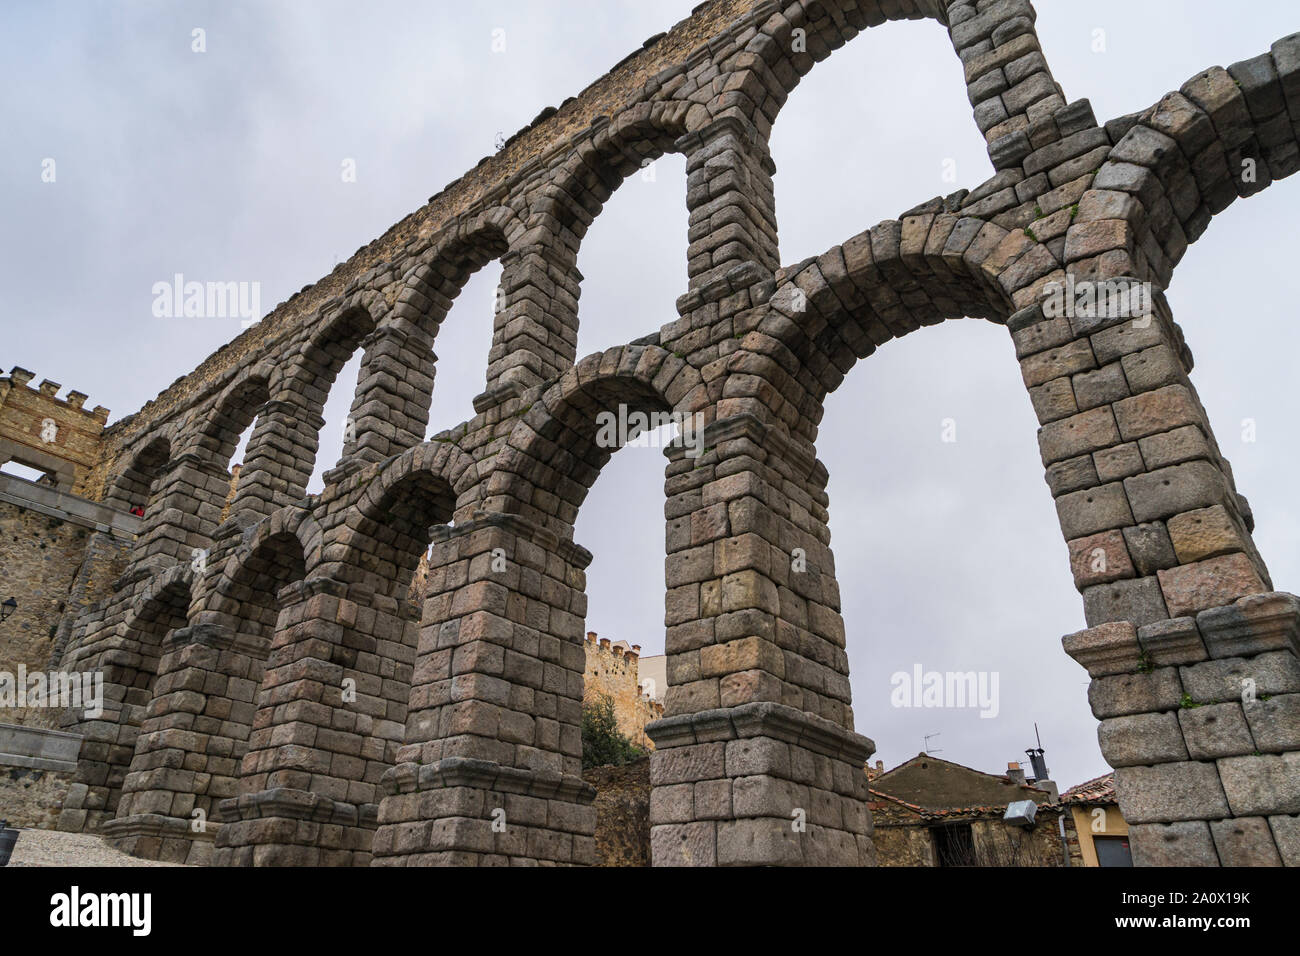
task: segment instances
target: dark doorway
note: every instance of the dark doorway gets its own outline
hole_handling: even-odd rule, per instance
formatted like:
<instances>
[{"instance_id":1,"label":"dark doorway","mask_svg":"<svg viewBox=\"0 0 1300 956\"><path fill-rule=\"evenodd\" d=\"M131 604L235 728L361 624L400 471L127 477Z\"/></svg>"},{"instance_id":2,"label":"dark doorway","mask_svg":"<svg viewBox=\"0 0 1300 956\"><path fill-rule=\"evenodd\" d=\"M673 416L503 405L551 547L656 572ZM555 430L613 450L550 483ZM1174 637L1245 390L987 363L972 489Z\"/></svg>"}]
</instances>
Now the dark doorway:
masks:
<instances>
[{"instance_id":1,"label":"dark doorway","mask_svg":"<svg viewBox=\"0 0 1300 956\"><path fill-rule=\"evenodd\" d=\"M944 867L970 866L976 864L971 826L966 823L932 828L931 831L935 846L937 866Z\"/></svg>"}]
</instances>

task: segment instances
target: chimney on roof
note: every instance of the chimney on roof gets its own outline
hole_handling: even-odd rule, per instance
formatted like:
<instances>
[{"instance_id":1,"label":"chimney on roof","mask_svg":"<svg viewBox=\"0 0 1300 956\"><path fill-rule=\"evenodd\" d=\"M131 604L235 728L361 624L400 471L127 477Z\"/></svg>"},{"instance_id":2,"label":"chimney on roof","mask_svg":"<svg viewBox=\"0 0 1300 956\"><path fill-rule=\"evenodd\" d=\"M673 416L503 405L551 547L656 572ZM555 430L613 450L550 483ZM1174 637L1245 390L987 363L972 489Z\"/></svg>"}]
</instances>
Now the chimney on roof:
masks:
<instances>
[{"instance_id":1,"label":"chimney on roof","mask_svg":"<svg viewBox=\"0 0 1300 956\"><path fill-rule=\"evenodd\" d=\"M1034 774L1031 782L1035 787L1048 791L1053 802L1060 798L1057 786L1050 778L1050 774L1045 761L1045 751L1041 745L1041 739L1037 733L1037 728L1035 724L1037 747L1025 750L1030 759Z\"/></svg>"},{"instance_id":2,"label":"chimney on roof","mask_svg":"<svg viewBox=\"0 0 1300 956\"><path fill-rule=\"evenodd\" d=\"M597 632L593 631L588 631L586 634L587 641L594 643L597 639Z\"/></svg>"},{"instance_id":3,"label":"chimney on roof","mask_svg":"<svg viewBox=\"0 0 1300 956\"><path fill-rule=\"evenodd\" d=\"M1019 785L1026 785L1026 779L1025 773L1018 762L1009 762L1007 766L1007 771L1006 776Z\"/></svg>"},{"instance_id":4,"label":"chimney on roof","mask_svg":"<svg viewBox=\"0 0 1300 956\"><path fill-rule=\"evenodd\" d=\"M1044 781L1050 779L1050 773L1045 762L1045 751L1040 747L1026 750L1026 754L1029 756L1034 775L1031 782Z\"/></svg>"}]
</instances>

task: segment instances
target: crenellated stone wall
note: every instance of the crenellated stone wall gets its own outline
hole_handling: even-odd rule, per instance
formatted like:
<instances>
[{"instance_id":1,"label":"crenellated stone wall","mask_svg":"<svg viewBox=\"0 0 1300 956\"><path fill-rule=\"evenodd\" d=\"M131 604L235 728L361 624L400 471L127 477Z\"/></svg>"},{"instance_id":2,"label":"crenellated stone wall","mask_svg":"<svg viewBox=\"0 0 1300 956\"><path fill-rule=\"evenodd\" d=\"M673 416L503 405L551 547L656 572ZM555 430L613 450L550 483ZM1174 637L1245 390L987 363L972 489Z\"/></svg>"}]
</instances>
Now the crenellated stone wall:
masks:
<instances>
[{"instance_id":1,"label":"crenellated stone wall","mask_svg":"<svg viewBox=\"0 0 1300 956\"><path fill-rule=\"evenodd\" d=\"M0 377L0 465L11 460L46 473L44 480L64 491L85 496L92 471L101 459L101 436L110 412L102 406L84 409L87 394L72 390L62 399L58 398L61 385L45 378L36 389L28 386L35 374L16 366L7 377Z\"/></svg>"},{"instance_id":2,"label":"crenellated stone wall","mask_svg":"<svg viewBox=\"0 0 1300 956\"><path fill-rule=\"evenodd\" d=\"M612 642L607 638L599 638L597 632L588 631L585 642L584 697L590 699L597 695L607 696L612 700L619 731L644 750L653 750L653 744L645 730L647 724L662 717L664 712L663 705L646 695L642 688L638 668L640 645L627 645L624 641Z\"/></svg>"}]
</instances>

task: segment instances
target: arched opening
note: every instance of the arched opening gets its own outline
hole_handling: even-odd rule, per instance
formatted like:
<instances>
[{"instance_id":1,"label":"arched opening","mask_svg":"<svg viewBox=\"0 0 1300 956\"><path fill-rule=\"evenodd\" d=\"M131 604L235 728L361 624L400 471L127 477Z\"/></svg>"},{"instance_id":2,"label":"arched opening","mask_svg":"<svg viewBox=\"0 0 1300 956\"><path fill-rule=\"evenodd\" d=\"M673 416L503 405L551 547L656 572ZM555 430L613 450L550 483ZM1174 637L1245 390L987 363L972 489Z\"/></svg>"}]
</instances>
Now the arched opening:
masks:
<instances>
[{"instance_id":1,"label":"arched opening","mask_svg":"<svg viewBox=\"0 0 1300 956\"><path fill-rule=\"evenodd\" d=\"M292 399L299 405L298 416L306 419L307 432L304 436L305 452L310 455L311 471L303 484L312 494L320 490L323 475L340 461L357 425L349 413L356 396L356 385L363 358L360 348L364 339L375 330L375 320L365 308L354 307L345 309L328 321L310 343L302 349L290 379L290 390L300 393ZM336 387L339 382L345 383L344 389Z\"/></svg>"},{"instance_id":2,"label":"arched opening","mask_svg":"<svg viewBox=\"0 0 1300 956\"><path fill-rule=\"evenodd\" d=\"M223 522L229 517L244 467L248 446L255 430L255 423L250 423L243 431L236 444L236 448L231 457L229 468L231 479L221 516Z\"/></svg>"},{"instance_id":3,"label":"arched opening","mask_svg":"<svg viewBox=\"0 0 1300 956\"><path fill-rule=\"evenodd\" d=\"M1003 330L978 321L951 322L882 347L869 359L870 371L851 376L829 399L818 437L819 454L829 470L830 525L845 628L857 730L876 741L874 760L891 770L925 750L958 764L998 775L1034 745L1036 724L1060 790L1105 771L1087 698L1087 678L1059 647L1059 636L1082 628L1080 598L1072 583L1051 497L1044 485L1035 434L1038 427Z\"/></svg>"},{"instance_id":4,"label":"arched opening","mask_svg":"<svg viewBox=\"0 0 1300 956\"><path fill-rule=\"evenodd\" d=\"M222 465L229 463L239 446L243 435L252 424L259 410L269 399L268 383L264 375L253 374L247 377L228 392L205 427L198 443L201 449L209 455L211 460Z\"/></svg>"},{"instance_id":5,"label":"arched opening","mask_svg":"<svg viewBox=\"0 0 1300 956\"><path fill-rule=\"evenodd\" d=\"M444 476L432 470L413 469L391 483L364 504L355 526L358 541L375 541L379 546L373 549L354 547L342 564L346 574L414 612L419 610L418 582L414 581L418 568L427 567L427 552L437 530L452 521L457 497ZM409 452L401 461L414 461L415 456ZM436 445L420 447L436 453Z\"/></svg>"},{"instance_id":6,"label":"arched opening","mask_svg":"<svg viewBox=\"0 0 1300 956\"><path fill-rule=\"evenodd\" d=\"M238 499L245 508L253 497L250 493L258 468L247 468L246 454L260 428L265 431L264 411L270 399L269 371L262 366L235 383L219 398L213 415L205 424L196 444L198 452L210 466L228 474L224 488L203 489L204 495L211 495L213 515L203 515L213 522L213 527L228 518Z\"/></svg>"},{"instance_id":7,"label":"arched opening","mask_svg":"<svg viewBox=\"0 0 1300 956\"><path fill-rule=\"evenodd\" d=\"M430 406L427 436L431 437L475 417L473 399L483 391L485 366L492 348L496 322L501 313L503 268L499 260L490 260L466 276L455 290L454 300L436 323L436 377Z\"/></svg>"},{"instance_id":8,"label":"arched opening","mask_svg":"<svg viewBox=\"0 0 1300 956\"><path fill-rule=\"evenodd\" d=\"M160 436L149 441L135 457L113 485L103 503L142 517L150 502L155 483L162 474L164 467L171 457L171 445L167 439Z\"/></svg>"},{"instance_id":9,"label":"arched opening","mask_svg":"<svg viewBox=\"0 0 1300 956\"><path fill-rule=\"evenodd\" d=\"M382 776L392 768L404 739L418 636L418 613L407 600L413 572L436 526L450 520L456 497L442 471L448 467L448 448L434 444L414 447L387 467L346 519L342 541L333 529L322 534L321 557L300 589L287 588L292 607L280 612L238 790L255 802L281 786L301 792L303 800L323 798L337 806L350 805L339 844L326 848L337 863L369 862ZM246 816L241 809L218 841L218 856L242 860L267 843L317 847L314 832L268 841L254 834L256 815ZM304 741L301 747L287 748L280 743L286 736ZM310 677L302 678L296 667L309 661ZM293 623L285 627L285 614L291 613Z\"/></svg>"},{"instance_id":10,"label":"arched opening","mask_svg":"<svg viewBox=\"0 0 1300 956\"><path fill-rule=\"evenodd\" d=\"M363 360L363 352L358 348L341 364L328 385L328 397L321 408L322 424L318 433L318 445L310 478L307 484L307 494L318 494L324 489L324 473L337 466L343 457L345 448L350 438L355 441L356 422L351 416Z\"/></svg>"},{"instance_id":11,"label":"arched opening","mask_svg":"<svg viewBox=\"0 0 1300 956\"><path fill-rule=\"evenodd\" d=\"M424 364L416 398L424 417L410 422L412 445L473 418L475 398L483 391L485 363L489 381L492 376L491 363L505 359L500 340L510 317L507 310L508 292L502 285L502 266L496 263L510 248L500 220L508 222L510 214L503 210L495 210L436 237L431 248L406 278L406 289L394 311L395 324L401 328L409 348L419 348ZM466 320L453 322L449 331L443 328L447 316L461 300Z\"/></svg>"},{"instance_id":12,"label":"arched opening","mask_svg":"<svg viewBox=\"0 0 1300 956\"><path fill-rule=\"evenodd\" d=\"M580 569L598 568L601 552L623 552L640 525L651 548L620 555L610 569L574 576L577 625L586 638L574 662L583 669L569 681L581 725L560 730L566 773L580 770L588 784L603 784L611 774L623 776L633 792L648 790L650 741L643 728L663 715L667 688L663 625L667 586L681 586L681 563L665 566L666 554L698 544L711 548L703 528L698 541L691 541L690 521L670 523L666 545L659 531L667 495L669 518L682 502L670 497L688 477L702 440L704 389L695 370L660 348L631 346L587 357L549 393L512 435L513 465L530 477L532 493L517 503L518 513L581 545ZM634 806L629 820L632 857L648 863L650 834L648 808ZM611 509L633 520L610 522L609 511L596 511L592 490L603 485L618 493L625 504ZM641 671L641 656L658 657L659 676L646 688ZM569 750L574 740L581 746L578 755Z\"/></svg>"},{"instance_id":13,"label":"arched opening","mask_svg":"<svg viewBox=\"0 0 1300 956\"><path fill-rule=\"evenodd\" d=\"M151 702L165 640L174 631L187 626L192 584L190 576L172 571L146 593L135 610L128 615L122 627L124 654L116 661L104 667L104 683L123 692L120 718L117 730L119 743L129 744L111 749L107 757L108 775L105 785L108 789L106 811L110 817L116 811L133 749L131 745L143 723Z\"/></svg>"},{"instance_id":14,"label":"arched opening","mask_svg":"<svg viewBox=\"0 0 1300 956\"><path fill-rule=\"evenodd\" d=\"M685 246L688 229L685 156L666 152L656 158L649 157L618 186L583 233L577 263L584 278L579 314L577 356L584 356L637 339L677 319L676 298L687 291Z\"/></svg>"},{"instance_id":15,"label":"arched opening","mask_svg":"<svg viewBox=\"0 0 1300 956\"><path fill-rule=\"evenodd\" d=\"M176 831L186 833L188 840L210 840L216 828L190 829L192 819L219 822L218 802L237 795L242 761L252 736L258 696L280 609L278 594L282 588L303 578L305 571L303 548L296 534L272 519L275 526L229 560L234 569L218 579L210 606L221 609L202 612L202 621L185 639L172 642L158 663L158 692L141 727L140 740L123 786L116 830L135 854L157 856L155 842L140 841L138 828L126 820L140 814L159 814L185 821ZM163 850L185 860L189 843L177 843L175 835ZM155 771L161 768L181 768L181 772L160 776Z\"/></svg>"},{"instance_id":16,"label":"arched opening","mask_svg":"<svg viewBox=\"0 0 1300 956\"><path fill-rule=\"evenodd\" d=\"M258 540L246 555L236 555L237 567L214 589L221 599L218 607L230 602L231 611L222 614L235 635L225 655L226 695L208 697L205 716L223 716L219 731L210 736L208 746L211 780L206 793L196 795L197 802L211 814L220 800L237 796L240 768L251 738L267 660L271 650L282 608L279 592L304 578L306 572L303 545L294 530L274 530ZM228 706L228 715L219 713Z\"/></svg>"},{"instance_id":17,"label":"arched opening","mask_svg":"<svg viewBox=\"0 0 1300 956\"><path fill-rule=\"evenodd\" d=\"M894 219L912 204L977 186L993 174L983 137L971 117L962 66L943 27L939 23L899 21L868 29L814 67L794 88L771 129L771 153L777 169L774 184L783 263L796 263L884 219ZM882 89L882 80L888 83L888 95L868 95Z\"/></svg>"},{"instance_id":18,"label":"arched opening","mask_svg":"<svg viewBox=\"0 0 1300 956\"><path fill-rule=\"evenodd\" d=\"M482 854L507 857L529 856L557 862L594 862L592 788L582 780L582 702L584 686L585 569L591 554L572 540L573 525L588 489L619 445L618 418L628 423L633 413L692 412L702 408L707 396L698 374L683 361L654 346L631 346L587 358L565 373L516 423L483 489L485 510L463 501L454 527L435 537L406 728L406 760L438 764L413 776L414 762L396 767L399 794L385 801L375 845L376 858L402 858L405 863L478 860ZM491 850L481 840L487 816L403 797L409 784L428 791L449 785L488 789L497 773L520 782L546 779L566 808L563 815L525 822L513 836L491 835ZM467 460L457 483L476 477ZM429 520L428 508L419 513L419 524ZM376 490L372 500L382 502L387 496ZM449 783L449 772L464 783Z\"/></svg>"}]
</instances>

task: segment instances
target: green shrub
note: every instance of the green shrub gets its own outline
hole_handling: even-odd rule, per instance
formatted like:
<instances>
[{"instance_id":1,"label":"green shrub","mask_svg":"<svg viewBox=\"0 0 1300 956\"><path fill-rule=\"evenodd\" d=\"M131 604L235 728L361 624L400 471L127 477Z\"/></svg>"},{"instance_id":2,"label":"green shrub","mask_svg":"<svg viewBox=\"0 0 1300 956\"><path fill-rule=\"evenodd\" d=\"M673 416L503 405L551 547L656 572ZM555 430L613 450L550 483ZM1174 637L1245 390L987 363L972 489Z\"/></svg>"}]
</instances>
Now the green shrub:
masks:
<instances>
[{"instance_id":1,"label":"green shrub","mask_svg":"<svg viewBox=\"0 0 1300 956\"><path fill-rule=\"evenodd\" d=\"M592 698L584 701L582 712L582 769L608 765L622 765L637 759L643 755L643 751L618 729L613 699L607 695L596 695Z\"/></svg>"}]
</instances>

